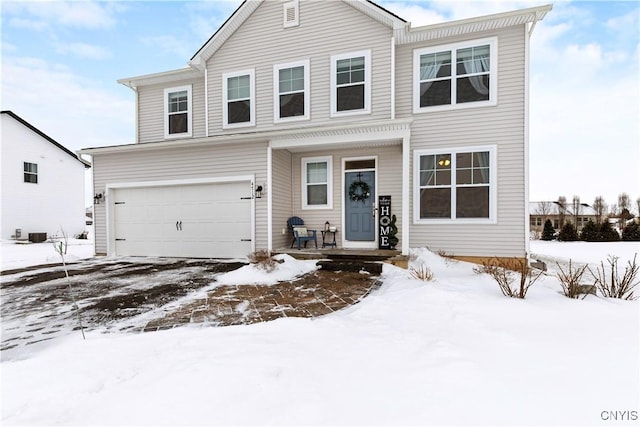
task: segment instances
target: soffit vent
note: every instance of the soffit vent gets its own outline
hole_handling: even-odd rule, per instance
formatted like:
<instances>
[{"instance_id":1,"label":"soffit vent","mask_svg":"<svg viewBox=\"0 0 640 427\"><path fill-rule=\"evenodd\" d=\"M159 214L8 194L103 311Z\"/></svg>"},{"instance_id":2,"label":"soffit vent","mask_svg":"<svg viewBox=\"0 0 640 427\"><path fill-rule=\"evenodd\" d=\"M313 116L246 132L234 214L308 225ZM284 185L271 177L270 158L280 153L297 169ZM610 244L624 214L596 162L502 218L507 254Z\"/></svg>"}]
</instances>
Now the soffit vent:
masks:
<instances>
[{"instance_id":1,"label":"soffit vent","mask_svg":"<svg viewBox=\"0 0 640 427\"><path fill-rule=\"evenodd\" d=\"M299 0L295 0L283 4L283 12L284 18L283 27L286 28L300 25L299 24Z\"/></svg>"}]
</instances>

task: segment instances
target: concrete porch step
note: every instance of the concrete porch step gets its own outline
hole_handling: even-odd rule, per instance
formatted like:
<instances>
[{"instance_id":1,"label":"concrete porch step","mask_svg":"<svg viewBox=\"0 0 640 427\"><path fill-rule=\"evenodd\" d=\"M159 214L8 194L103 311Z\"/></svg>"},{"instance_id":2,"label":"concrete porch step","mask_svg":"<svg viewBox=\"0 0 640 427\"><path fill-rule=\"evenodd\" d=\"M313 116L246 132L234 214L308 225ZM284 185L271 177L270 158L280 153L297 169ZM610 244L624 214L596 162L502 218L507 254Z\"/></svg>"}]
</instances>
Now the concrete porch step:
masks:
<instances>
[{"instance_id":1,"label":"concrete porch step","mask_svg":"<svg viewBox=\"0 0 640 427\"><path fill-rule=\"evenodd\" d=\"M357 272L364 271L373 275L380 275L382 272L382 263L378 262L370 262L351 259L333 259L329 260L322 260L317 262L317 264L321 269L331 271L344 271Z\"/></svg>"}]
</instances>

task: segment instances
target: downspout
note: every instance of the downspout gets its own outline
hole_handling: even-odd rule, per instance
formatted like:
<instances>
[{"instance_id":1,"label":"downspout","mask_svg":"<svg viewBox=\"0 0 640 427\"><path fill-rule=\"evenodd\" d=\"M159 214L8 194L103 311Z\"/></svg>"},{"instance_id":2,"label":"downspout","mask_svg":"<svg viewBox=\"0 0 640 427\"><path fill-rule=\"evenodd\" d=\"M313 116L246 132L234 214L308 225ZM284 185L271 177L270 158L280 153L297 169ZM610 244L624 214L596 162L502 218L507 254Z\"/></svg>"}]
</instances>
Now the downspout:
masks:
<instances>
[{"instance_id":1,"label":"downspout","mask_svg":"<svg viewBox=\"0 0 640 427\"><path fill-rule=\"evenodd\" d=\"M391 73L390 77L391 81L390 88L390 94L391 104L390 106L391 112L390 116L391 120L395 120L395 83L396 85L395 78L395 60L396 62L395 53L395 36L391 36Z\"/></svg>"},{"instance_id":2,"label":"downspout","mask_svg":"<svg viewBox=\"0 0 640 427\"><path fill-rule=\"evenodd\" d=\"M530 177L529 164L530 158L529 153L530 149L529 144L529 116L530 86L529 82L530 74L529 70L530 64L530 39L537 20L537 13L536 17L528 29L526 24L524 27L525 46L524 59L525 63L524 72L524 162L524 230L525 252L524 256L528 261L530 258L530 233L529 210L529 181Z\"/></svg>"},{"instance_id":3,"label":"downspout","mask_svg":"<svg viewBox=\"0 0 640 427\"><path fill-rule=\"evenodd\" d=\"M205 102L205 106L204 110L205 114L205 136L208 137L209 135L209 118L208 109L209 111L208 104L208 69L205 62L204 77L204 82L205 90L204 94Z\"/></svg>"}]
</instances>

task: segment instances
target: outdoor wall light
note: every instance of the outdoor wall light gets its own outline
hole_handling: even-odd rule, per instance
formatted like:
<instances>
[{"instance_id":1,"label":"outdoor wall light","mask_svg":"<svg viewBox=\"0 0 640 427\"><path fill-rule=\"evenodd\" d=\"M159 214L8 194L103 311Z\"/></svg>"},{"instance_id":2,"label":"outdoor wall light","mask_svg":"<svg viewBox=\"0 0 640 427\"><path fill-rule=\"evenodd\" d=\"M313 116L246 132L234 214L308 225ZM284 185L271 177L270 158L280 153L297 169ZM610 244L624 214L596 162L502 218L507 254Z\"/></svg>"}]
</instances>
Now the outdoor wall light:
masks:
<instances>
[{"instance_id":1,"label":"outdoor wall light","mask_svg":"<svg viewBox=\"0 0 640 427\"><path fill-rule=\"evenodd\" d=\"M99 204L103 197L103 194L101 193L96 193L94 196L94 204Z\"/></svg>"},{"instance_id":2,"label":"outdoor wall light","mask_svg":"<svg viewBox=\"0 0 640 427\"><path fill-rule=\"evenodd\" d=\"M262 196L263 186L259 185L258 185L255 190L255 198L261 198Z\"/></svg>"}]
</instances>

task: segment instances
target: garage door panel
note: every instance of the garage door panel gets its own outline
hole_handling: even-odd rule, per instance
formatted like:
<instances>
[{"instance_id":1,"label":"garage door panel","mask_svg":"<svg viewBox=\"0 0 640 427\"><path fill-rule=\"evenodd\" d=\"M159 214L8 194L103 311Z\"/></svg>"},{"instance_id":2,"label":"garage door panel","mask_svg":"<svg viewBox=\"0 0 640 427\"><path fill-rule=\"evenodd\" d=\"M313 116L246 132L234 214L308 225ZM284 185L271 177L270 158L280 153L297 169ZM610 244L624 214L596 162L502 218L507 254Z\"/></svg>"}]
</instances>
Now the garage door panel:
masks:
<instances>
[{"instance_id":1,"label":"garage door panel","mask_svg":"<svg viewBox=\"0 0 640 427\"><path fill-rule=\"evenodd\" d=\"M250 194L250 182L241 182L157 187L115 189L115 200L120 203L114 206L115 226L114 237L121 240L116 240L116 254L121 255L228 258L233 257L244 257L251 251L252 217L251 212L252 204L250 199L241 199L241 197Z\"/></svg>"}]
</instances>

